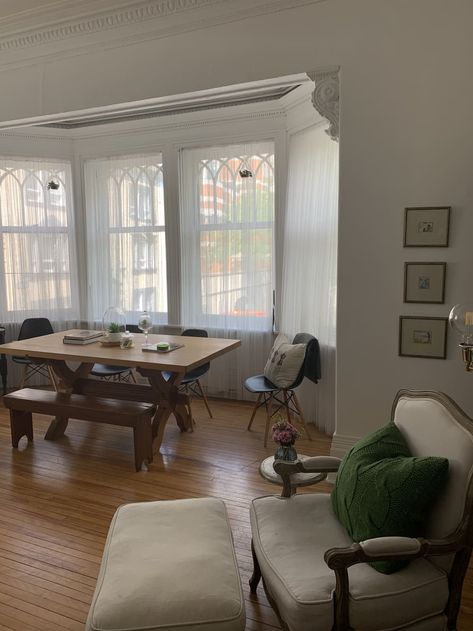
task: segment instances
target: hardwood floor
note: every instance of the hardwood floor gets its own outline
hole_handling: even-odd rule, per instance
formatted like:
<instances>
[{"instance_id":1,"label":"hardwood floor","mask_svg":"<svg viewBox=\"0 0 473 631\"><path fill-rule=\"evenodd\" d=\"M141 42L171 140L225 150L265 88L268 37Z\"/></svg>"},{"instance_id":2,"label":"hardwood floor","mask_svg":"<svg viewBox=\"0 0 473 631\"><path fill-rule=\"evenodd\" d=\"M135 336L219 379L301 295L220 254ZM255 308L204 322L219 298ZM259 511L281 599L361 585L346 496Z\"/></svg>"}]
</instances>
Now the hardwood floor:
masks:
<instances>
[{"instance_id":1,"label":"hardwood floor","mask_svg":"<svg viewBox=\"0 0 473 631\"><path fill-rule=\"evenodd\" d=\"M23 441L18 451L11 449L8 413L0 407L0 631L74 631L83 629L99 568L104 542L113 513L120 504L135 501L206 496L222 497L225 501L229 512L246 601L248 630L272 631L280 626L260 587L256 598L249 595L248 581L252 570L248 508L250 500L259 495L279 492L279 488L262 479L257 471L260 461L272 452L273 446L263 449L263 417L257 417L250 433L246 429L251 407L240 403L213 400L211 404L215 419L208 419L202 403L195 401L196 431L192 434L181 434L173 420L169 421L162 449L162 460L156 459L147 472L134 473L132 437L128 429L71 420L65 437L55 442L46 442L43 438L49 419L35 416L35 442L27 448ZM473 631L473 572L471 568L465 586L459 631ZM327 454L331 439L319 434L312 443L302 439L298 444L299 451L310 455ZM330 490L329 484L320 484L319 490Z\"/></svg>"}]
</instances>

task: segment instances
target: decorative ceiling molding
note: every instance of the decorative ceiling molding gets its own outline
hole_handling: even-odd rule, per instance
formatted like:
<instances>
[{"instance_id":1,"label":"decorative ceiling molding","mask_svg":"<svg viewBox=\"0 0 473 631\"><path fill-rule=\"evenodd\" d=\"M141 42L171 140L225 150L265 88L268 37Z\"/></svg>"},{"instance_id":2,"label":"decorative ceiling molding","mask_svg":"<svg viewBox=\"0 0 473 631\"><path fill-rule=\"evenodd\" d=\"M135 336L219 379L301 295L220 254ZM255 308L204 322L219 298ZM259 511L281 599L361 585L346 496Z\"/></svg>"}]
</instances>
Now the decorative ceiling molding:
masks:
<instances>
[{"instance_id":1,"label":"decorative ceiling molding","mask_svg":"<svg viewBox=\"0 0 473 631\"><path fill-rule=\"evenodd\" d=\"M73 37L84 36L143 23L150 23L175 16L184 16L188 14L195 14L198 10L213 9L217 12L215 18L218 24L269 13L277 12L301 6L329 1L328 0L239 0L237 4L234 0L147 0L138 3L134 2L120 8L101 12L92 12L84 16L59 19L49 14L49 23L38 27L32 26L26 29L9 24L7 19L4 25L0 22L0 51L5 52L68 40ZM173 29L175 33L189 30L189 23L185 20Z\"/></svg>"},{"instance_id":2,"label":"decorative ceiling molding","mask_svg":"<svg viewBox=\"0 0 473 631\"><path fill-rule=\"evenodd\" d=\"M327 133L334 141L339 141L339 68L333 70L317 72L308 72L307 74L315 84L315 88L312 94L312 104L319 114L328 120L330 124Z\"/></svg>"},{"instance_id":3,"label":"decorative ceiling molding","mask_svg":"<svg viewBox=\"0 0 473 631\"><path fill-rule=\"evenodd\" d=\"M37 29L17 33L10 37L4 37L0 39L0 50L9 50L17 48L24 48L60 40L79 35L83 35L111 29L127 25L131 25L151 19L161 18L177 14L181 12L222 2L222 0L156 0L152 2L146 2L133 7L124 7L118 10L105 12L98 15L92 15L67 21Z\"/></svg>"}]
</instances>

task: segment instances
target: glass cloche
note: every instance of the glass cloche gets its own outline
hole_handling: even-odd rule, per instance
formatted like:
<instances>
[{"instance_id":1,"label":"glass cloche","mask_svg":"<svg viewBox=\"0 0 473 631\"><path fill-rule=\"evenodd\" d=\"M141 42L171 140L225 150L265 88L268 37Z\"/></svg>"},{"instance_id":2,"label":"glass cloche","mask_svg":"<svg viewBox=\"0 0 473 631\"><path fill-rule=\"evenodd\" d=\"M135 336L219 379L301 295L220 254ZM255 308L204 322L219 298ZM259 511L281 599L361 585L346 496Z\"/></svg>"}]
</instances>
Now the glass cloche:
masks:
<instances>
[{"instance_id":1,"label":"glass cloche","mask_svg":"<svg viewBox=\"0 0 473 631\"><path fill-rule=\"evenodd\" d=\"M112 306L106 310L103 316L103 328L107 337L110 339L117 339L119 340L126 330L126 317L124 312L121 308Z\"/></svg>"}]
</instances>

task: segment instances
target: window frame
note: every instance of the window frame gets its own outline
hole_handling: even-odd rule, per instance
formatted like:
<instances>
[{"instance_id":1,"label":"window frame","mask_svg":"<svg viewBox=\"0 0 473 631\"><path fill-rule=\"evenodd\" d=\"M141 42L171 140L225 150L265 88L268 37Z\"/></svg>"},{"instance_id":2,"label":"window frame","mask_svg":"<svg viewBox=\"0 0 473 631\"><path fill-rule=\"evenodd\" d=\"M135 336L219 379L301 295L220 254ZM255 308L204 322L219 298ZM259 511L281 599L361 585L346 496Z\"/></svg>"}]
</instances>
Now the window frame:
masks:
<instances>
[{"instance_id":1,"label":"window frame","mask_svg":"<svg viewBox=\"0 0 473 631\"><path fill-rule=\"evenodd\" d=\"M13 225L3 225L1 213L0 214L0 298L6 322L21 322L27 317L33 317L38 314L38 309L8 309L7 271L5 265L5 252L3 234L21 235L44 234L52 235L57 234L67 234L67 241L69 272L61 272L69 277L70 296L69 294L70 307L58 309L44 310L44 316L54 320L78 320L80 316L79 277L76 237L77 214L74 204L74 198L73 159L57 159L46 157L19 156L1 155L0 160L18 164L17 168L31 171L21 186L23 193L23 202L27 202L26 193L33 190L26 185L27 181L34 172L28 166L36 165L50 167L54 164L64 168L64 179L58 176L57 172L51 169L51 178L58 180L64 188L66 197L65 212L67 224L63 226ZM57 275L59 272L40 271L33 274L39 277L46 277L53 273ZM0 188L6 175L0 175ZM48 259L44 259L37 264L42 264ZM42 206L46 209L44 202ZM35 179L39 180L35 174Z\"/></svg>"},{"instance_id":2,"label":"window frame","mask_svg":"<svg viewBox=\"0 0 473 631\"><path fill-rule=\"evenodd\" d=\"M243 140L232 138L226 140L204 145L200 143L191 144L187 143L180 144L178 148L179 172L181 179L179 189L180 193L179 202L180 206L184 204L182 184L183 174L183 150L190 149L207 150L212 151L233 146L238 147L243 145L272 144L273 193L274 197L273 220L268 222L240 223L235 222L200 224L200 206L198 212L194 213L192 230L200 234L205 231L223 231L240 230L260 228L272 228L271 292L271 305L267 320L271 321L270 328L262 328L259 316L250 316L207 314L200 312L191 322L183 321L182 326L199 325L218 330L237 331L242 330L243 317L248 325L253 323L250 329L247 325L244 330L263 333L274 331L275 323L275 300L280 280L277 273L277 250L278 236L281 232L280 227L281 218L278 193L280 184L278 171L279 167L278 151L282 145L281 139L276 136L259 136L254 134ZM202 305L202 301L197 298L196 285L192 291L195 303ZM200 256L197 256L196 263L199 267L199 274L202 281ZM180 248L184 244L181 237ZM179 313L183 313L182 305Z\"/></svg>"},{"instance_id":3,"label":"window frame","mask_svg":"<svg viewBox=\"0 0 473 631\"><path fill-rule=\"evenodd\" d=\"M162 149L156 148L155 150L120 153L114 152L108 155L104 154L84 157L81 160L81 173L86 187L86 167L88 163L117 160L117 162L145 158L159 158L163 192L163 210L164 224L154 224L136 225L139 220L139 213L136 209L136 197L135 202L135 211L129 216L133 218L135 225L110 225L110 218L107 218L107 235L123 235L164 234L167 289L166 298L168 308L167 311L150 311L150 313L156 315L154 325L166 325L169 320L168 246L167 227L165 168L165 156ZM97 323L101 320L101 316L92 312L90 292L87 291L84 309L86 321ZM132 259L130 274L135 275L146 272L157 275L158 265L145 269L135 269L135 255L134 246L132 245L131 259ZM124 310L128 320L132 323L137 320L140 313L139 309L125 310L123 305L117 305ZM85 256L90 263L89 249L86 236L85 247ZM86 286L90 288L91 275L87 270ZM86 195L84 195L83 204L86 217L87 209ZM88 230L87 226L84 226L86 235ZM141 183L137 179L136 186Z\"/></svg>"}]
</instances>

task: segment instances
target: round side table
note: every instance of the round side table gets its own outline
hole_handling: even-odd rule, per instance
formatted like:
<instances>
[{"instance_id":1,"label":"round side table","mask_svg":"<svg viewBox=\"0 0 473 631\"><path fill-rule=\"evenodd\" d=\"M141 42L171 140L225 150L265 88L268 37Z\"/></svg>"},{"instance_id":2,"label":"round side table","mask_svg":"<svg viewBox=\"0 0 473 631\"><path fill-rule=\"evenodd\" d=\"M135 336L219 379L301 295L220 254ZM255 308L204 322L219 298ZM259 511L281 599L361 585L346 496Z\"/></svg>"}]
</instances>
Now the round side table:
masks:
<instances>
[{"instance_id":1,"label":"round side table","mask_svg":"<svg viewBox=\"0 0 473 631\"><path fill-rule=\"evenodd\" d=\"M326 478L326 474L318 472L311 472L309 473L296 473L291 476L291 488L295 491L298 487L310 485L323 480ZM272 483L281 485L283 484L281 476L274 471L273 464L275 459L272 455L261 462L259 470L262 477ZM302 461L311 457L303 454L298 454L298 460Z\"/></svg>"}]
</instances>

